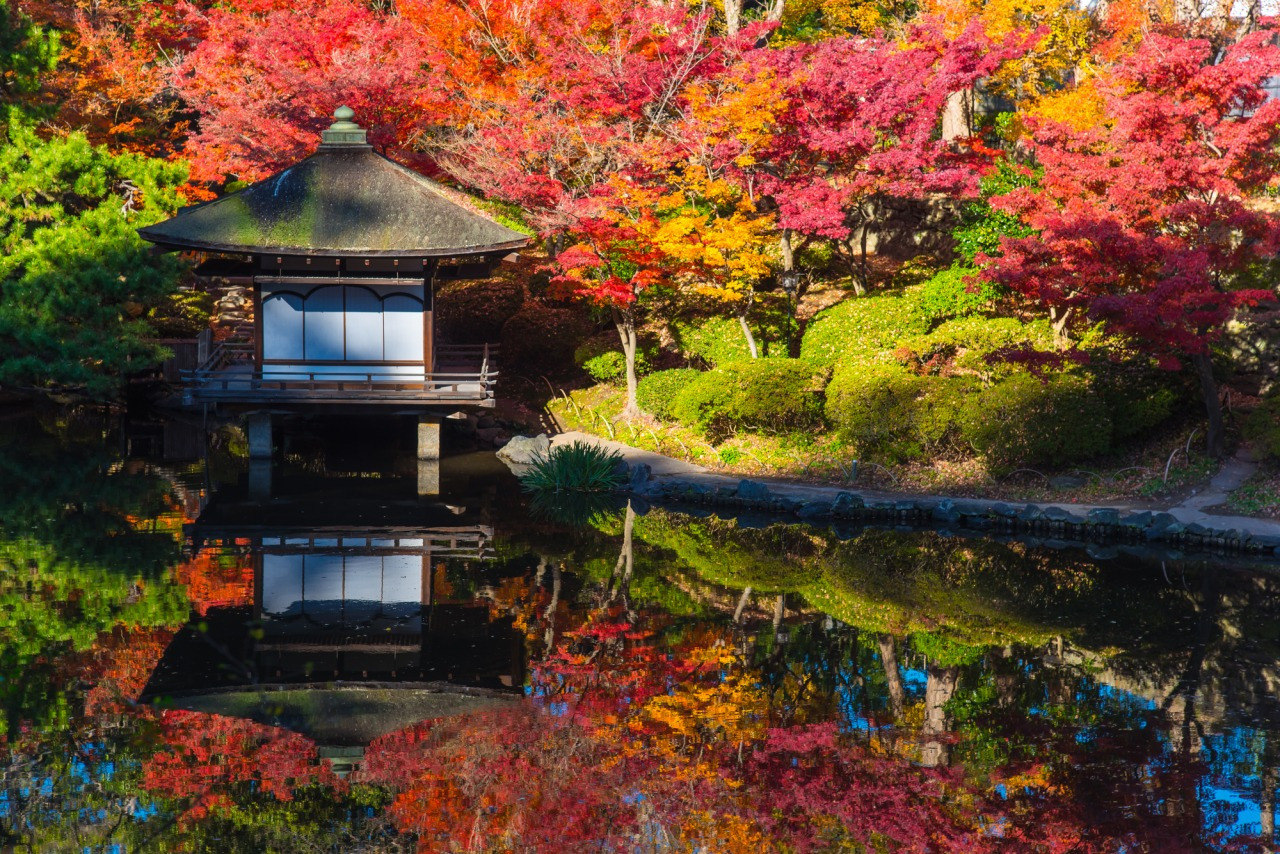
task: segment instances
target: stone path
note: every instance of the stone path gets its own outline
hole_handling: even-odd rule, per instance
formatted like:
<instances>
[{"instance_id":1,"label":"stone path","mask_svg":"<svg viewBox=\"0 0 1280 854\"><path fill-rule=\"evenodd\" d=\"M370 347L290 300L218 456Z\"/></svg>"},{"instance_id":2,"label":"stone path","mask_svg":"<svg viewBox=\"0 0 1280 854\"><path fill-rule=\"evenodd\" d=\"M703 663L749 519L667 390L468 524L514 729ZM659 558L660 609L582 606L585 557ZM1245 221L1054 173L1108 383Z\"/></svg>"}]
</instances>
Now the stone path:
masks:
<instances>
[{"instance_id":1,"label":"stone path","mask_svg":"<svg viewBox=\"0 0 1280 854\"><path fill-rule=\"evenodd\" d=\"M1239 487L1257 470L1257 464L1246 450L1233 457L1211 481L1207 489L1173 507L1163 507L1149 503L1121 502L1110 504L1086 504L1043 502L1043 506L1055 506L1079 516L1086 516L1091 509L1114 508L1123 512L1158 511L1168 512L1183 524L1197 524L1217 530L1233 529L1259 536L1280 536L1280 521L1209 513L1205 509L1225 503L1229 492ZM743 477L714 473L701 466L577 431L572 431L551 437L552 447L581 441L619 452L629 465L648 464L655 479L667 478L694 481L709 487L737 485ZM766 484L771 494L809 501L832 501L840 491L855 491L867 500L890 501L909 499L947 499L951 496L910 494L850 487L801 484L774 478L753 476L749 479ZM964 499L954 499L981 508L1003 503L997 499Z\"/></svg>"}]
</instances>

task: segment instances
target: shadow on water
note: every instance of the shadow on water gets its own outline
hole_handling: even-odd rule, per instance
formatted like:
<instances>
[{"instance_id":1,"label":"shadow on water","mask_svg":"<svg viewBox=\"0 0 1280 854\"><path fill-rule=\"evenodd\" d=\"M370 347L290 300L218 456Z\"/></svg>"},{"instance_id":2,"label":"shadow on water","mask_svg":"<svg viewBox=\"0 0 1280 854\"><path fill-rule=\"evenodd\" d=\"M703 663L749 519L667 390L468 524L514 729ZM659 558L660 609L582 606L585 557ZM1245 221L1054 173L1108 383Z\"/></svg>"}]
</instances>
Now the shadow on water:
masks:
<instances>
[{"instance_id":1,"label":"shadow on water","mask_svg":"<svg viewBox=\"0 0 1280 854\"><path fill-rule=\"evenodd\" d=\"M530 502L491 454L447 458L433 475L439 494L420 496L421 472L396 436L309 428L290 440L264 494L251 483L248 465L217 444L206 459L178 460L106 418L57 412L0 424L0 695L5 703L0 841L41 851L121 845L131 850L732 850L890 848L969 851L1269 850L1275 835L1274 800L1280 756L1280 579L1266 568L1118 555L1101 561L1081 551L920 532L824 529L693 517L614 500Z\"/></svg>"}]
</instances>

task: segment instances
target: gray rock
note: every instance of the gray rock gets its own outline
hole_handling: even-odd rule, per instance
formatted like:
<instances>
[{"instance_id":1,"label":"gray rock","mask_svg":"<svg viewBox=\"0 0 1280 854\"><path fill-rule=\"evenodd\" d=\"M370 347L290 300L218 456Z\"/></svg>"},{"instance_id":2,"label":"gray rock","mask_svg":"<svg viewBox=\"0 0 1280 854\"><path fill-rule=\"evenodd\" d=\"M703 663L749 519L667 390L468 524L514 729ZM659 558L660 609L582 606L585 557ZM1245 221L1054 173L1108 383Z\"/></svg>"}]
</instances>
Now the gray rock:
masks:
<instances>
[{"instance_id":1,"label":"gray rock","mask_svg":"<svg viewBox=\"0 0 1280 854\"><path fill-rule=\"evenodd\" d=\"M737 497L743 500L750 501L767 501L770 497L770 493L768 487L761 483L743 478L739 483L737 487Z\"/></svg>"},{"instance_id":2,"label":"gray rock","mask_svg":"<svg viewBox=\"0 0 1280 854\"><path fill-rule=\"evenodd\" d=\"M1213 531L1197 523L1191 523L1186 526L1185 531L1188 534L1199 536L1208 536L1214 533Z\"/></svg>"},{"instance_id":3,"label":"gray rock","mask_svg":"<svg viewBox=\"0 0 1280 854\"><path fill-rule=\"evenodd\" d=\"M1120 515L1119 511L1113 508L1096 508L1089 511L1087 515L1088 521L1093 524L1104 525L1117 525L1120 521Z\"/></svg>"},{"instance_id":4,"label":"gray rock","mask_svg":"<svg viewBox=\"0 0 1280 854\"><path fill-rule=\"evenodd\" d=\"M546 457L550 449L550 441L546 434L540 434L536 437L516 436L512 437L499 451L498 456L506 462L521 465L532 465L537 457ZM476 431L478 438L484 439L487 434L489 442L499 433L499 428L483 428Z\"/></svg>"},{"instance_id":5,"label":"gray rock","mask_svg":"<svg viewBox=\"0 0 1280 854\"><path fill-rule=\"evenodd\" d=\"M946 522L954 522L958 520L960 516L960 510L951 499L944 499L933 508L931 516L934 520Z\"/></svg>"},{"instance_id":6,"label":"gray rock","mask_svg":"<svg viewBox=\"0 0 1280 854\"><path fill-rule=\"evenodd\" d=\"M1017 518L1025 522L1033 522L1045 518L1045 511L1035 504L1028 504L1024 509L1018 512Z\"/></svg>"},{"instance_id":7,"label":"gray rock","mask_svg":"<svg viewBox=\"0 0 1280 854\"><path fill-rule=\"evenodd\" d=\"M864 509L865 503L862 497L848 492L839 492L831 509L834 514L841 515L852 515Z\"/></svg>"},{"instance_id":8,"label":"gray rock","mask_svg":"<svg viewBox=\"0 0 1280 854\"><path fill-rule=\"evenodd\" d=\"M1056 506L1052 506L1044 509L1043 517L1051 521L1057 521L1067 523L1079 523L1080 519L1064 509Z\"/></svg>"},{"instance_id":9,"label":"gray rock","mask_svg":"<svg viewBox=\"0 0 1280 854\"><path fill-rule=\"evenodd\" d=\"M1152 518L1151 522L1144 532L1145 538L1149 541L1164 539L1184 532L1185 528L1175 517L1167 513L1158 513Z\"/></svg>"},{"instance_id":10,"label":"gray rock","mask_svg":"<svg viewBox=\"0 0 1280 854\"><path fill-rule=\"evenodd\" d=\"M1117 558L1120 554L1118 550L1112 547L1092 543L1086 544L1085 552L1091 557L1097 560L1109 560Z\"/></svg>"},{"instance_id":11,"label":"gray rock","mask_svg":"<svg viewBox=\"0 0 1280 854\"><path fill-rule=\"evenodd\" d=\"M1142 530L1147 528L1152 524L1154 517L1150 511L1143 511L1130 514L1122 518L1120 525L1126 528L1136 530Z\"/></svg>"},{"instance_id":12,"label":"gray rock","mask_svg":"<svg viewBox=\"0 0 1280 854\"><path fill-rule=\"evenodd\" d=\"M512 437L511 434L504 430L499 429L499 430L491 439L492 446L497 449L504 448L510 441Z\"/></svg>"},{"instance_id":13,"label":"gray rock","mask_svg":"<svg viewBox=\"0 0 1280 854\"><path fill-rule=\"evenodd\" d=\"M630 469L629 487L632 492L639 492L641 488L650 482L652 474L651 468L648 464L642 463L638 463Z\"/></svg>"},{"instance_id":14,"label":"gray rock","mask_svg":"<svg viewBox=\"0 0 1280 854\"><path fill-rule=\"evenodd\" d=\"M1018 514L1018 510L1003 502L999 502L991 505L990 510L995 516L1002 518L1015 518Z\"/></svg>"},{"instance_id":15,"label":"gray rock","mask_svg":"<svg viewBox=\"0 0 1280 854\"><path fill-rule=\"evenodd\" d=\"M803 520L811 520L824 519L830 517L832 508L831 503L823 501L808 502L798 510L796 515Z\"/></svg>"},{"instance_id":16,"label":"gray rock","mask_svg":"<svg viewBox=\"0 0 1280 854\"><path fill-rule=\"evenodd\" d=\"M491 444L496 437L504 432L500 427L492 426L479 428L476 432L477 440L482 443Z\"/></svg>"}]
</instances>

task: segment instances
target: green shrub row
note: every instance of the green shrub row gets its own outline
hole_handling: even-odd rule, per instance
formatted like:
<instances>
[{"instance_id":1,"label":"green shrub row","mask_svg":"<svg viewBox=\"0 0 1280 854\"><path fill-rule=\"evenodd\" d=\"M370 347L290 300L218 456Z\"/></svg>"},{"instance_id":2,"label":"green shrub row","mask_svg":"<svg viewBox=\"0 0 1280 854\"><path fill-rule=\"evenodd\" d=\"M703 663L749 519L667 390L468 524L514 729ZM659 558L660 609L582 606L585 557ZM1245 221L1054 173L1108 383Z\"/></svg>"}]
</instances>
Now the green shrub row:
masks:
<instances>
[{"instance_id":1,"label":"green shrub row","mask_svg":"<svg viewBox=\"0 0 1280 854\"><path fill-rule=\"evenodd\" d=\"M974 377L919 375L898 363L850 362L837 367L828 384L825 370L803 360L761 359L735 362L707 372L683 369L656 372L642 379L638 391L640 406L662 419L678 421L717 442L739 432L781 433L830 426L861 455L898 462L960 450L980 453L998 470L1025 465L1063 466L1108 452L1115 443L1168 419L1178 398L1170 388L1147 383L1122 385L1118 379L1059 373L1042 379L1027 373L1013 373L985 386Z\"/></svg>"},{"instance_id":2,"label":"green shrub row","mask_svg":"<svg viewBox=\"0 0 1280 854\"><path fill-rule=\"evenodd\" d=\"M803 361L789 359L768 358L735 362L704 373L685 383L670 402L669 411L675 420L699 430L714 440L722 439L740 431L779 433L817 428L822 425L824 372Z\"/></svg>"},{"instance_id":3,"label":"green shrub row","mask_svg":"<svg viewBox=\"0 0 1280 854\"><path fill-rule=\"evenodd\" d=\"M928 320L920 311L915 301L905 296L870 296L842 302L817 314L808 324L801 343L801 358L820 365L831 365L852 359L865 359L889 353L900 340L927 332Z\"/></svg>"},{"instance_id":4,"label":"green shrub row","mask_svg":"<svg viewBox=\"0 0 1280 854\"><path fill-rule=\"evenodd\" d=\"M899 461L917 458L953 447L971 448L1000 470L1019 465L1061 466L1105 453L1117 442L1158 424L1170 416L1178 396L1168 388L1130 387L1125 395L1116 387L1103 394L1085 377L1062 373L1042 379L1026 373L1015 373L985 387L969 377L920 376L897 364L849 364L838 369L826 391L825 418L828 424L861 452Z\"/></svg>"}]
</instances>

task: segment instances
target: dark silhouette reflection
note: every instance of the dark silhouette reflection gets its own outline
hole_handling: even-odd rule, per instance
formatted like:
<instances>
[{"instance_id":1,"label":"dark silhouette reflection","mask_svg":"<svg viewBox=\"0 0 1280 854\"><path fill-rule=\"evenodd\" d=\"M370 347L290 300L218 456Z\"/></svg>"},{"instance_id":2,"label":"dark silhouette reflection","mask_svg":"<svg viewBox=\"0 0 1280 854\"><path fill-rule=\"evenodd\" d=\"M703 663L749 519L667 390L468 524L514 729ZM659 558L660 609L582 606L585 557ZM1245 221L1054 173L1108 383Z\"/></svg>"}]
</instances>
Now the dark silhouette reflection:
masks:
<instances>
[{"instance_id":1,"label":"dark silhouette reflection","mask_svg":"<svg viewBox=\"0 0 1280 854\"><path fill-rule=\"evenodd\" d=\"M7 707L0 747L0 844L35 850L408 850L661 850L1262 851L1273 845L1280 748L1280 577L1273 569L1132 555L1099 562L1082 552L919 532L823 529L696 518L621 501L528 505L511 475L485 455L442 461L439 497L420 497L412 455L369 463L349 443L295 438L275 470L270 498L255 494L243 461L211 457L208 470L120 456L109 426L72 420L84 443L24 424L23 442L0 433L0 469L23 490L0 495L1 692Z\"/></svg>"},{"instance_id":2,"label":"dark silhouette reflection","mask_svg":"<svg viewBox=\"0 0 1280 854\"><path fill-rule=\"evenodd\" d=\"M460 503L477 496L453 495L454 504L420 500L400 484L384 483L360 489L346 485L335 493L279 494L266 504L254 498L238 500L234 492L216 495L187 531L191 561L206 553L239 559L252 575L251 601L209 608L178 631L144 690L142 700L166 707L237 716L295 730L328 747L357 746L421 720L473 712L504 701L523 686L524 642L513 630L510 615L495 615L487 601L474 595L474 583L490 577L494 533L478 508Z\"/></svg>"}]
</instances>

